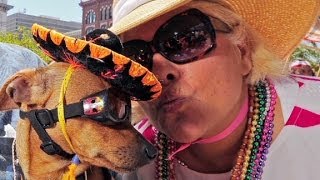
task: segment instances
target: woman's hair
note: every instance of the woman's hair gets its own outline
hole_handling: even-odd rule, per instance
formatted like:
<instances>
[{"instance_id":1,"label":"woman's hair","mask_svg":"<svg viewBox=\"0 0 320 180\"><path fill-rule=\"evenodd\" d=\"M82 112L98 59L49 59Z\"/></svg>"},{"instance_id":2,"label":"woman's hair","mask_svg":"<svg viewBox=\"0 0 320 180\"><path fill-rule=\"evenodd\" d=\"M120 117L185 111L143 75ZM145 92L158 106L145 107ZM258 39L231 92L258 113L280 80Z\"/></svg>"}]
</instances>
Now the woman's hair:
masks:
<instances>
[{"instance_id":1,"label":"woman's hair","mask_svg":"<svg viewBox=\"0 0 320 180\"><path fill-rule=\"evenodd\" d=\"M239 15L238 15L225 3L220 0L199 0L190 2L187 6L191 8L197 8L211 17L219 20L223 22L230 30L227 36L234 44L241 48L245 49L249 54L251 58L253 67L247 79L248 83L253 84L260 80L264 79L268 76L279 76L284 74L283 70L288 68L284 68L285 63L268 49L263 43L257 32L246 23L242 19Z\"/></svg>"}]
</instances>

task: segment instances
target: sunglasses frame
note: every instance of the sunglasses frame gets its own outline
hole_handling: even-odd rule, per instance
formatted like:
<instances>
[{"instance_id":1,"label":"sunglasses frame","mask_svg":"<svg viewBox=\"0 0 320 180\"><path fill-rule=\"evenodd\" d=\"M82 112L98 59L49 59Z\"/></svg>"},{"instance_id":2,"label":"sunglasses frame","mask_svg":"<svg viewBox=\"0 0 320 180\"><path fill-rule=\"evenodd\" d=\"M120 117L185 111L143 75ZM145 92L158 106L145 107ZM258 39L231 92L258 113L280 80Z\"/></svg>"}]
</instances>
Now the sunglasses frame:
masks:
<instances>
[{"instance_id":1,"label":"sunglasses frame","mask_svg":"<svg viewBox=\"0 0 320 180\"><path fill-rule=\"evenodd\" d=\"M129 122L130 121L131 113L131 101L129 97L129 96L124 95L120 95L123 97L119 97L120 96L115 89L111 88L92 94L85 98L81 99L81 101L83 104L84 115L80 116L92 119L96 121L101 122L108 125L111 125L128 121ZM109 98L111 93L116 97L120 99L124 102L125 102L124 109L125 107L125 113L123 117L117 117L116 113L114 113L110 106L112 103Z\"/></svg>"},{"instance_id":2,"label":"sunglasses frame","mask_svg":"<svg viewBox=\"0 0 320 180\"><path fill-rule=\"evenodd\" d=\"M185 11L174 16L168 20L158 28L153 37L152 41L147 42L143 40L133 40L123 43L124 48L123 53L124 55L132 58L132 60L136 61L149 69L152 69L152 60L154 53L160 53L164 57L170 61L176 64L183 64L195 61L199 59L205 55L212 50L216 48L216 31L212 23L210 18L199 10L194 8ZM193 16L198 18L199 22L203 23L206 29L210 36L211 43L209 47L205 51L199 55L186 59L182 61L178 61L170 59L165 53L161 51L159 47L161 42L156 43L161 35L159 32L163 30L165 27L176 19L182 16ZM140 55L149 56L150 59L142 59ZM135 50L135 54L130 52L128 49ZM145 45L145 49L138 48Z\"/></svg>"}]
</instances>

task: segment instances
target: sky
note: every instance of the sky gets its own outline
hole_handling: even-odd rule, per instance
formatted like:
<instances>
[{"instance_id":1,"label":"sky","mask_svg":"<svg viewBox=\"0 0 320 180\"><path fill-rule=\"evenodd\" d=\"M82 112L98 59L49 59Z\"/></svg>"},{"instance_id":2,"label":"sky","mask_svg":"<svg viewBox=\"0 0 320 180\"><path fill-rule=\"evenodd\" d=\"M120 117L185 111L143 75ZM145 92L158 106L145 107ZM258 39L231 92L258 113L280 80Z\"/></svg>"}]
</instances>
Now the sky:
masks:
<instances>
[{"instance_id":1,"label":"sky","mask_svg":"<svg viewBox=\"0 0 320 180\"><path fill-rule=\"evenodd\" d=\"M26 10L26 14L40 16L38 15L42 15L49 16L58 18L61 20L65 21L69 21L82 22L82 9L79 5L79 4L81 0L8 0L8 4L14 6L14 8L8 11L8 15L10 15L19 12L23 12L25 8Z\"/></svg>"}]
</instances>

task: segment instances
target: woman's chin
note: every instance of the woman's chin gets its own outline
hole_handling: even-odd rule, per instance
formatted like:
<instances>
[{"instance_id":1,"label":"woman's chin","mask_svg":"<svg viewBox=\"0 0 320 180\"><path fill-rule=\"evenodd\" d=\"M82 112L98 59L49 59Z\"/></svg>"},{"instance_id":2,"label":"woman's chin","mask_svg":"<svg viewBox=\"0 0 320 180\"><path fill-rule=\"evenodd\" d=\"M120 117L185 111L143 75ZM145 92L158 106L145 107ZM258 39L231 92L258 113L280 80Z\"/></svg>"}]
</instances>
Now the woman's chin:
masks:
<instances>
[{"instance_id":1,"label":"woman's chin","mask_svg":"<svg viewBox=\"0 0 320 180\"><path fill-rule=\"evenodd\" d=\"M201 134L204 132L201 132L193 131L189 129L180 128L176 130L168 132L167 134L170 138L179 143L190 143L195 141L201 138Z\"/></svg>"},{"instance_id":2,"label":"woman's chin","mask_svg":"<svg viewBox=\"0 0 320 180\"><path fill-rule=\"evenodd\" d=\"M172 139L177 142L182 143L186 143L193 142L197 140L202 137L204 132L205 132L205 127L197 122L193 120L189 120L185 117L182 121L182 118L176 118L174 119L166 118L158 124L159 130L167 135Z\"/></svg>"}]
</instances>

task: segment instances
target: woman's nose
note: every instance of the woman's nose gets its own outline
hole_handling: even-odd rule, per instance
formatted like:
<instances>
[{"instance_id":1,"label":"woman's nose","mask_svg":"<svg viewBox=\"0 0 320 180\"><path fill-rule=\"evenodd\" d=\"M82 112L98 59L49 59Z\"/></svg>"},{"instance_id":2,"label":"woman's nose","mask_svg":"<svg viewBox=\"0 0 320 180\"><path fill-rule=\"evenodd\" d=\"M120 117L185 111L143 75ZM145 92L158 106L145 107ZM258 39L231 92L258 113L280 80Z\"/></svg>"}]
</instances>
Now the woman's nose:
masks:
<instances>
[{"instance_id":1,"label":"woman's nose","mask_svg":"<svg viewBox=\"0 0 320 180\"><path fill-rule=\"evenodd\" d=\"M168 60L160 54L159 53L155 53L153 56L153 64L152 71L156 76L159 80L163 86L167 86L171 83L175 81L179 78L179 71L176 64L173 63Z\"/></svg>"}]
</instances>

